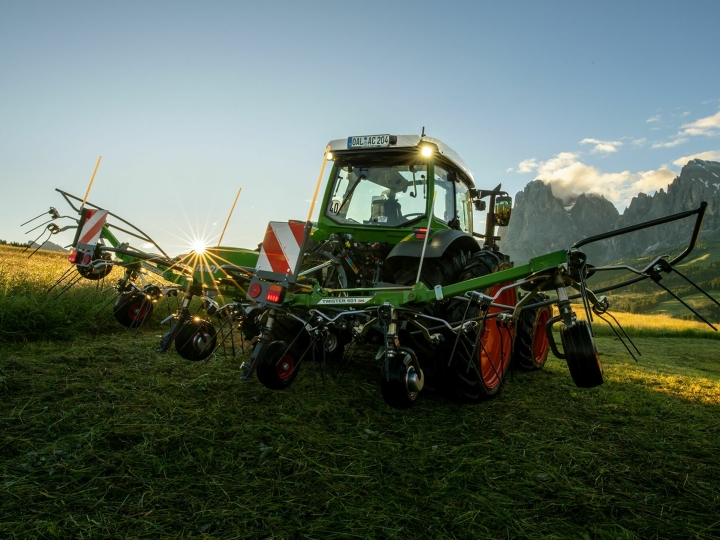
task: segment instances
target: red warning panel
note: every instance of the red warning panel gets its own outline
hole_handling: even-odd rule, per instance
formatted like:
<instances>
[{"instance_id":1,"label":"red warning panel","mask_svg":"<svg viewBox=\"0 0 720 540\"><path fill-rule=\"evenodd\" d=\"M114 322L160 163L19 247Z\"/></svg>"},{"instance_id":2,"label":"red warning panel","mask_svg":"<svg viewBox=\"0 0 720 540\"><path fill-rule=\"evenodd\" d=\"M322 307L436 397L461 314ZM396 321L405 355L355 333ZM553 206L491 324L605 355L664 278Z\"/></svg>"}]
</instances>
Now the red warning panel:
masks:
<instances>
[{"instance_id":1,"label":"red warning panel","mask_svg":"<svg viewBox=\"0 0 720 540\"><path fill-rule=\"evenodd\" d=\"M290 275L294 272L301 254L301 249L306 223L297 221L290 222L269 222L262 245L256 268L256 271L262 271Z\"/></svg>"},{"instance_id":2,"label":"red warning panel","mask_svg":"<svg viewBox=\"0 0 720 540\"><path fill-rule=\"evenodd\" d=\"M102 229L106 222L108 214L108 211L104 210L87 210L85 222L83 223L81 231L78 238L78 245L90 245L94 246L98 241Z\"/></svg>"}]
</instances>

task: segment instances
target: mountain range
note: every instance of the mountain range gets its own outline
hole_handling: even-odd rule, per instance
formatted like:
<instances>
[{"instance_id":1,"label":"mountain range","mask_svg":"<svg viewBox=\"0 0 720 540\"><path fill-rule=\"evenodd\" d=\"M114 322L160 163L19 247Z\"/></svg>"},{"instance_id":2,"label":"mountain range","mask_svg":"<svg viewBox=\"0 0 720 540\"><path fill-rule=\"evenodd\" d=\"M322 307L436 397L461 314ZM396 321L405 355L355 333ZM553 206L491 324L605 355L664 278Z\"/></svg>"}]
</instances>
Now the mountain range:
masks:
<instances>
[{"instance_id":1,"label":"mountain range","mask_svg":"<svg viewBox=\"0 0 720 540\"><path fill-rule=\"evenodd\" d=\"M511 220L508 227L499 229L501 250L521 265L533 257L568 247L586 237L697 208L703 200L708 204L701 234L702 239L720 239L720 163L696 159L688 162L669 186L651 195L639 192L622 214L602 195L582 194L571 200L562 200L553 195L552 186L540 180L531 181L516 197ZM692 232L693 217L587 245L583 250L588 256L588 261L597 265L636 257L674 247L687 242Z\"/></svg>"}]
</instances>

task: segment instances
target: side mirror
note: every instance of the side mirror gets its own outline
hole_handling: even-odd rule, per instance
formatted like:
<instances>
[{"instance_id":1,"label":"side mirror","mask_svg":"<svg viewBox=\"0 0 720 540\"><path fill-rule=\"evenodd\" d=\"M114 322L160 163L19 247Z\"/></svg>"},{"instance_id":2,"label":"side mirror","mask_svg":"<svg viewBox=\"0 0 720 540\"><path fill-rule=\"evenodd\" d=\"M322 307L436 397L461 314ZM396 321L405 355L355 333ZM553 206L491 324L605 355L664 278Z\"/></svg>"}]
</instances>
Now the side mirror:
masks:
<instances>
[{"instance_id":1,"label":"side mirror","mask_svg":"<svg viewBox=\"0 0 720 540\"><path fill-rule=\"evenodd\" d=\"M504 227L508 225L510 220L512 208L512 198L506 195L496 197L493 211L495 224L498 226Z\"/></svg>"}]
</instances>

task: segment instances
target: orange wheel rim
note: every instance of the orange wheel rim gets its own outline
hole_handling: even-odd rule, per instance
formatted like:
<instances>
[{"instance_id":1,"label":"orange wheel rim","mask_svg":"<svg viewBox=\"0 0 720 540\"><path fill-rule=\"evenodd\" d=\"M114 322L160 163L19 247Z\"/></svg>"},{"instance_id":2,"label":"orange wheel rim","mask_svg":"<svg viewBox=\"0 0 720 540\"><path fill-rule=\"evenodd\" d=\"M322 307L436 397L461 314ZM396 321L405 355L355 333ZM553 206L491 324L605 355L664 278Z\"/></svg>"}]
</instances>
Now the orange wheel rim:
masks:
<instances>
[{"instance_id":1,"label":"orange wheel rim","mask_svg":"<svg viewBox=\"0 0 720 540\"><path fill-rule=\"evenodd\" d=\"M549 350L549 341L545 331L545 327L551 315L550 310L546 308L541 308L536 318L533 334L533 341L532 346L533 356L535 363L540 364L544 363Z\"/></svg>"},{"instance_id":2,"label":"orange wheel rim","mask_svg":"<svg viewBox=\"0 0 720 540\"><path fill-rule=\"evenodd\" d=\"M496 317L485 320L485 328L478 347L478 358L482 380L485 387L491 389L500 384L510 361L513 333L513 329L502 328L498 325ZM508 306L514 306L516 302L515 289L505 289L494 302ZM504 310L500 308L490 307L488 314L500 313ZM498 285L493 288L490 295L494 296L503 285Z\"/></svg>"}]
</instances>

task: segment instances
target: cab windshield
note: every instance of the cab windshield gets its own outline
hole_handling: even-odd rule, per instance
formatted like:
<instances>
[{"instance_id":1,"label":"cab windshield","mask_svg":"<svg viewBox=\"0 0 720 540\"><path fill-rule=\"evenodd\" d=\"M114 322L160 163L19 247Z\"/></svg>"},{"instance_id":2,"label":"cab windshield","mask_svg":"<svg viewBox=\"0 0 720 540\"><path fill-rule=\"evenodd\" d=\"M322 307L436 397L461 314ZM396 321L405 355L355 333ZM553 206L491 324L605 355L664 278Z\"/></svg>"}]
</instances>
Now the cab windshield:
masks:
<instances>
[{"instance_id":1,"label":"cab windshield","mask_svg":"<svg viewBox=\"0 0 720 540\"><path fill-rule=\"evenodd\" d=\"M325 214L334 221L343 224L357 224L381 227L396 227L411 223L425 216L427 201L427 164L421 161L410 163L402 163L392 164L385 161L380 165L369 161L354 163L347 162L338 164L332 186L331 194Z\"/></svg>"}]
</instances>

